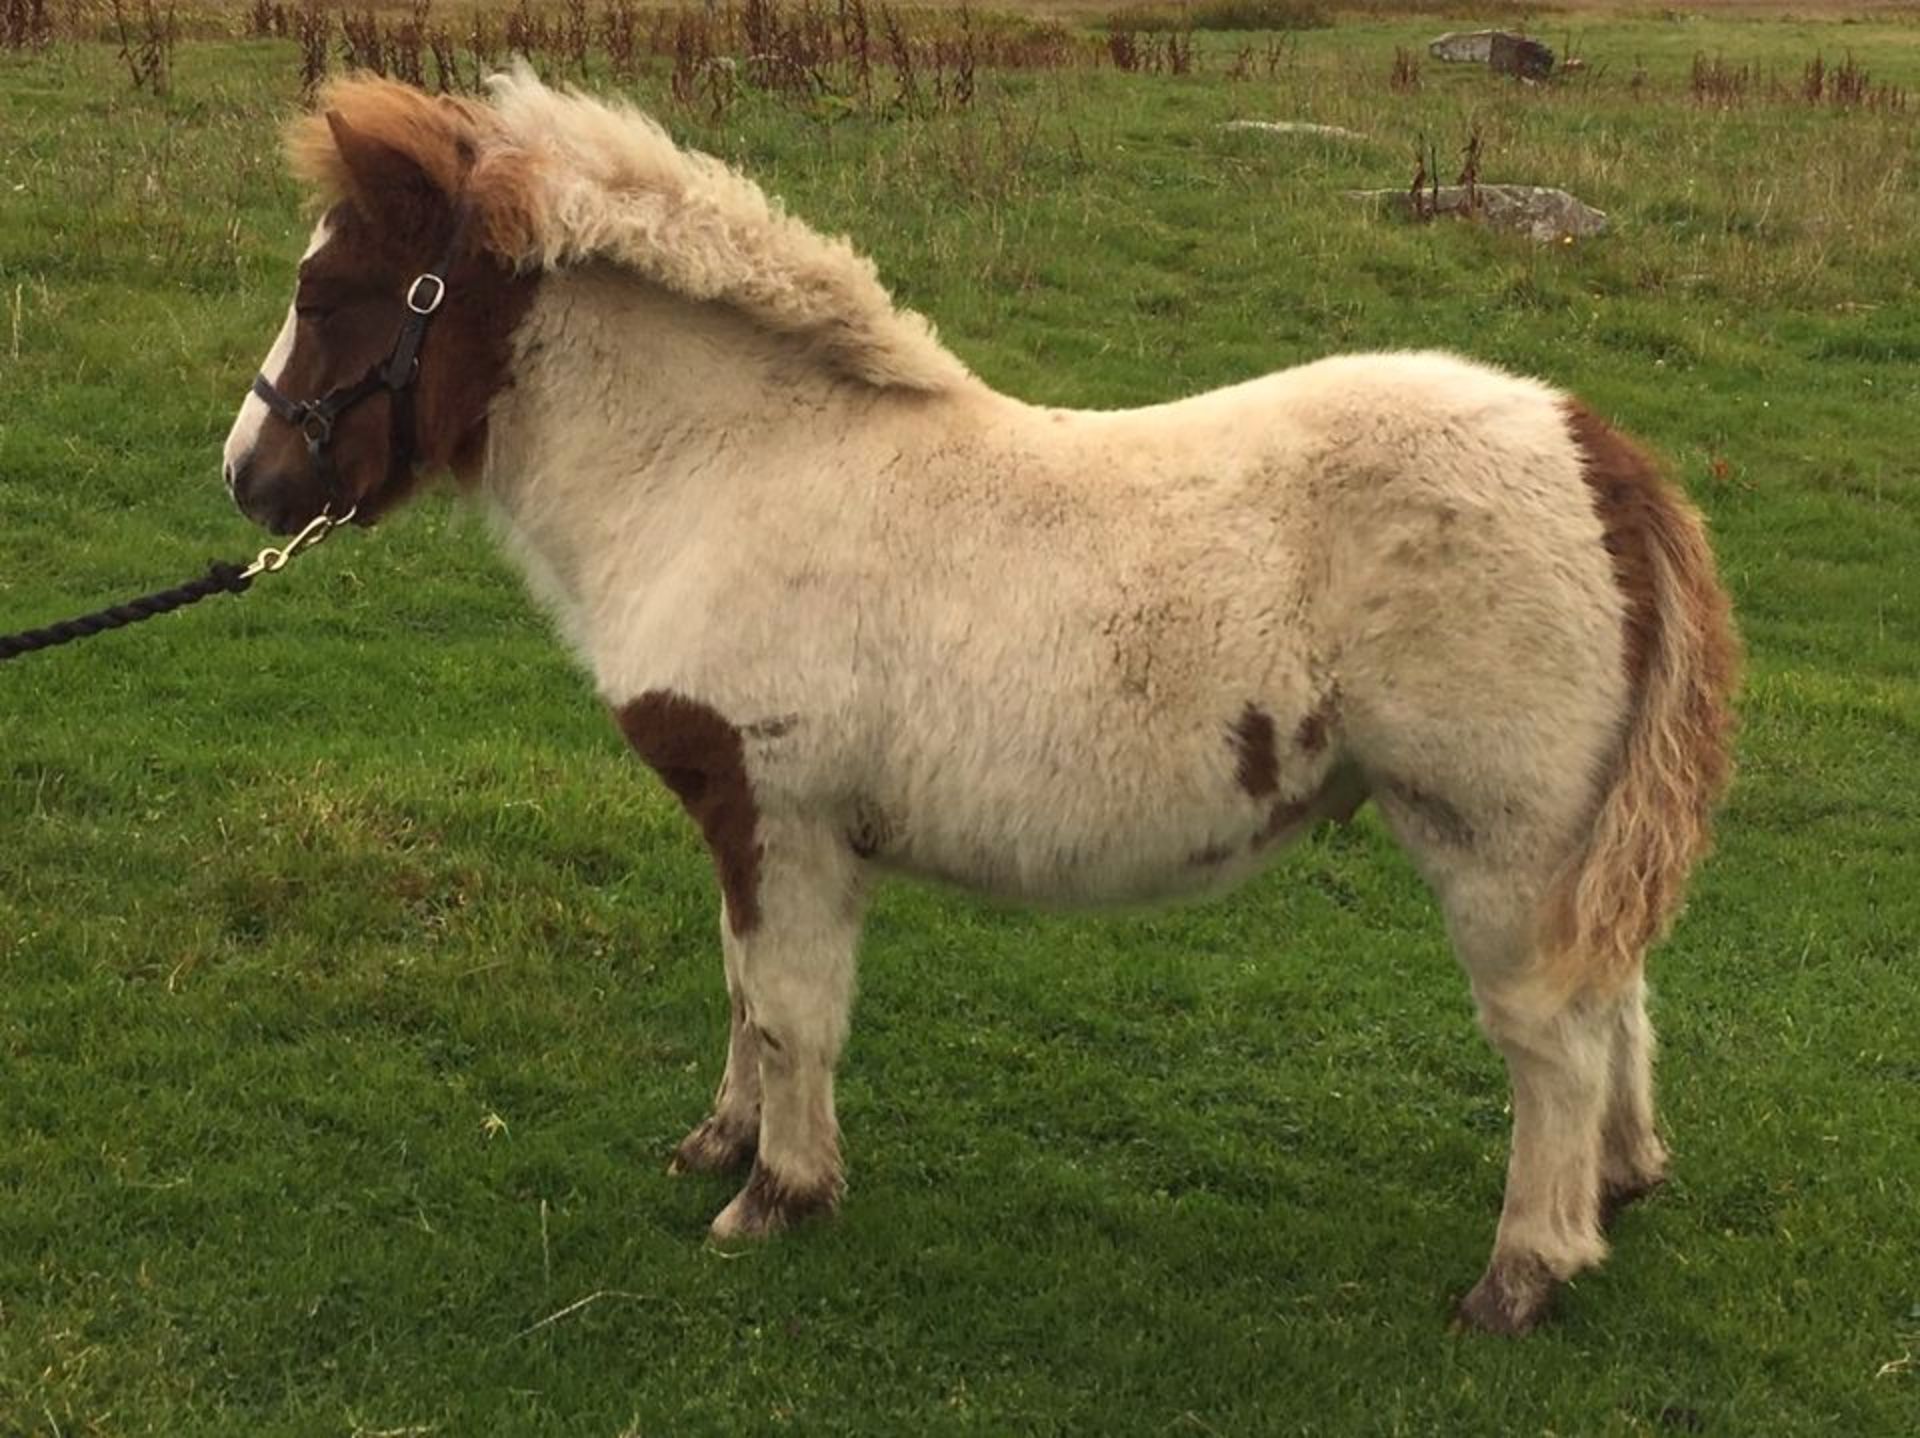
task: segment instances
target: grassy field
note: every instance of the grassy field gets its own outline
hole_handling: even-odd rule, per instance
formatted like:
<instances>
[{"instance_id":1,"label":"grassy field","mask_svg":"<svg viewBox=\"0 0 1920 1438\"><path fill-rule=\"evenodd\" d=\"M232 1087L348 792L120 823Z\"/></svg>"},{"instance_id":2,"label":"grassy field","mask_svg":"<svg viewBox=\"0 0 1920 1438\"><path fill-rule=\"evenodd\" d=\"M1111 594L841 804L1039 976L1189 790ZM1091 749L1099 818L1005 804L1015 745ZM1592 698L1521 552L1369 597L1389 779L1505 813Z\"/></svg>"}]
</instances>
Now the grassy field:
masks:
<instances>
[{"instance_id":1,"label":"grassy field","mask_svg":"<svg viewBox=\"0 0 1920 1438\"><path fill-rule=\"evenodd\" d=\"M443 498L327 547L259 591L0 671L0 1434L1264 1433L1898 1435L1920 1431L1920 503L1913 434L1920 411L1920 99L1894 113L1752 96L1722 109L1689 97L1696 54L1795 83L1816 51L1920 92L1920 26L1580 17L1572 28L1587 74L1535 90L1428 63L1413 93L1388 87L1395 48L1421 46L1437 22L1372 16L1291 36L1202 34L1196 75L983 71L970 108L890 119L741 92L724 114L675 104L657 64L634 87L683 137L742 162L821 226L849 231L987 379L1036 401L1106 406L1158 400L1345 348L1444 345L1563 383L1661 448L1710 515L1751 650L1741 779L1689 914L1655 965L1674 1184L1621 1221L1611 1265L1574 1286L1555 1325L1520 1344L1449 1335L1445 1314L1485 1258L1505 1163L1504 1091L1425 893L1375 821L1313 839L1232 900L1143 917L1033 916L900 886L877 904L841 1095L853 1186L841 1220L739 1255L701 1243L725 1186L663 1171L716 1081L725 1025L710 875L685 820L631 759L474 521ZM253 551L217 480L218 443L282 312L306 225L273 139L298 90L291 43L194 39L177 49L169 97L133 93L110 44L0 56L0 630L43 622ZM1339 191L1406 182L1423 135L1449 162L1477 126L1484 179L1561 183L1613 215L1612 234L1574 247L1367 219ZM1225 132L1248 116L1350 125L1360 143ZM1246 82L1224 74L1246 45L1263 56Z\"/></svg>"}]
</instances>

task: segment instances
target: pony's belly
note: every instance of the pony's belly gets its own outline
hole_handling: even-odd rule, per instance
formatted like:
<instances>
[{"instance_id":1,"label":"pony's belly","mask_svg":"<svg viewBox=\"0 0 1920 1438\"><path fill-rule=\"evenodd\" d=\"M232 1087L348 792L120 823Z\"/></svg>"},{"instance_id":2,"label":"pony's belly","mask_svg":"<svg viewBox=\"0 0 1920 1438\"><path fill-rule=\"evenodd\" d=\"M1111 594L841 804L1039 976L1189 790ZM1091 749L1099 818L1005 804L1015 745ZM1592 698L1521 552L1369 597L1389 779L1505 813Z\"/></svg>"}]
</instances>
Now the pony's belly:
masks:
<instances>
[{"instance_id":1,"label":"pony's belly","mask_svg":"<svg viewBox=\"0 0 1920 1438\"><path fill-rule=\"evenodd\" d=\"M948 884L990 897L1051 907L1108 906L1148 903L1218 892L1257 872L1269 855L1299 832L1271 833L1237 815L1219 815L1213 823L1172 827L1162 824L1100 834L1027 828L998 834L961 835L935 827L899 833L889 845L870 854L873 862L887 871Z\"/></svg>"},{"instance_id":2,"label":"pony's belly","mask_svg":"<svg viewBox=\"0 0 1920 1438\"><path fill-rule=\"evenodd\" d=\"M1335 764L1321 743L1299 752L1273 752L1270 722L1253 730L1265 747L1225 723L1214 727L1197 718L1166 736L1148 735L1106 762L1078 767L1017 761L1023 747L1045 754L1097 752L1099 738L1039 745L1004 744L995 756L1007 760L880 766L869 776L847 833L854 849L880 867L1019 902L1072 906L1139 904L1220 891L1258 871L1269 856L1321 817L1345 817L1354 805L1328 786ZM1288 717L1282 733L1299 727Z\"/></svg>"}]
</instances>

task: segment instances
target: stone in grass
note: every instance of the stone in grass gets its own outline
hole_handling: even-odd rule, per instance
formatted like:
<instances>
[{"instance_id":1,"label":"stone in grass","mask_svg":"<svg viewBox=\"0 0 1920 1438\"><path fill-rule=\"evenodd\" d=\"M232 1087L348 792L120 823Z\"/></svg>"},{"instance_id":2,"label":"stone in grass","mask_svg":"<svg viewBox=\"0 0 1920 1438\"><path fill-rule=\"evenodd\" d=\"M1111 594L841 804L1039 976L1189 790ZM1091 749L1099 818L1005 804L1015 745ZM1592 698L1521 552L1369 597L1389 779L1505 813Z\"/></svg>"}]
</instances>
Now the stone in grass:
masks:
<instances>
[{"instance_id":1,"label":"stone in grass","mask_svg":"<svg viewBox=\"0 0 1920 1438\"><path fill-rule=\"evenodd\" d=\"M1274 134L1301 134L1334 139L1364 141L1368 138L1361 133L1344 127L1303 121L1269 121L1241 119L1225 122L1221 128L1231 131L1244 131Z\"/></svg>"},{"instance_id":2,"label":"stone in grass","mask_svg":"<svg viewBox=\"0 0 1920 1438\"><path fill-rule=\"evenodd\" d=\"M1429 55L1442 62L1484 64L1489 63L1493 36L1497 33L1492 28L1467 32L1448 32L1429 42Z\"/></svg>"},{"instance_id":3,"label":"stone in grass","mask_svg":"<svg viewBox=\"0 0 1920 1438\"><path fill-rule=\"evenodd\" d=\"M1486 65L1497 73L1508 74L1536 80L1545 78L1553 71L1554 52L1541 42L1507 31L1486 29L1469 32L1448 32L1429 42L1429 54L1439 61Z\"/></svg>"},{"instance_id":4,"label":"stone in grass","mask_svg":"<svg viewBox=\"0 0 1920 1438\"><path fill-rule=\"evenodd\" d=\"M1608 228L1607 216L1562 190L1548 187L1505 184L1479 184L1470 192L1467 186L1446 186L1421 192L1421 204L1440 214L1470 214L1492 228L1522 233L1541 243L1600 235ZM1349 191L1349 197L1408 216L1414 215L1414 201L1408 189Z\"/></svg>"},{"instance_id":5,"label":"stone in grass","mask_svg":"<svg viewBox=\"0 0 1920 1438\"><path fill-rule=\"evenodd\" d=\"M1492 38L1488 62L1490 68L1496 73L1537 81L1546 79L1553 70L1555 56L1551 48L1538 41L1504 32L1496 32Z\"/></svg>"}]
</instances>

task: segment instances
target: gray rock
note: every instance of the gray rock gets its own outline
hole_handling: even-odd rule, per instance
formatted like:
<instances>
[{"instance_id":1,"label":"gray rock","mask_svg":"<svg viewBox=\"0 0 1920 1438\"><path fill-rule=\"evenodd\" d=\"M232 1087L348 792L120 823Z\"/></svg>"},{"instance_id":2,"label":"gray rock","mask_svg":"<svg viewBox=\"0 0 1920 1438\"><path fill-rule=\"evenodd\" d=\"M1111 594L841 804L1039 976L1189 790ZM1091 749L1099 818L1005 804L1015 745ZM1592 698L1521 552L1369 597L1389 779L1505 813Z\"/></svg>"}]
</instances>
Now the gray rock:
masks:
<instances>
[{"instance_id":1,"label":"gray rock","mask_svg":"<svg viewBox=\"0 0 1920 1438\"><path fill-rule=\"evenodd\" d=\"M1348 140L1364 140L1368 138L1359 132L1339 126L1300 121L1267 121L1242 119L1225 122L1221 128L1231 131L1249 131L1276 134L1301 134Z\"/></svg>"},{"instance_id":2,"label":"gray rock","mask_svg":"<svg viewBox=\"0 0 1920 1438\"><path fill-rule=\"evenodd\" d=\"M1448 32L1429 42L1429 54L1435 59L1445 62L1487 65L1496 72L1534 79L1545 78L1553 69L1554 55L1551 49L1540 42L1512 32L1490 29L1464 32Z\"/></svg>"},{"instance_id":3,"label":"gray rock","mask_svg":"<svg viewBox=\"0 0 1920 1438\"><path fill-rule=\"evenodd\" d=\"M1449 32L1431 40L1428 53L1435 59L1445 62L1487 64L1490 58L1494 30L1487 29L1469 32Z\"/></svg>"},{"instance_id":4,"label":"gray rock","mask_svg":"<svg viewBox=\"0 0 1920 1438\"><path fill-rule=\"evenodd\" d=\"M1607 216L1560 189L1527 185L1480 184L1470 193L1466 186L1441 186L1437 193L1423 190L1420 203L1441 214L1468 214L1493 228L1522 233L1541 243L1603 234L1608 228ZM1349 197L1410 217L1415 213L1412 195L1406 189L1350 191Z\"/></svg>"},{"instance_id":5,"label":"gray rock","mask_svg":"<svg viewBox=\"0 0 1920 1438\"><path fill-rule=\"evenodd\" d=\"M1554 66L1555 56L1551 48L1536 40L1503 32L1496 32L1491 39L1488 63L1493 72L1541 81L1550 75Z\"/></svg>"}]
</instances>

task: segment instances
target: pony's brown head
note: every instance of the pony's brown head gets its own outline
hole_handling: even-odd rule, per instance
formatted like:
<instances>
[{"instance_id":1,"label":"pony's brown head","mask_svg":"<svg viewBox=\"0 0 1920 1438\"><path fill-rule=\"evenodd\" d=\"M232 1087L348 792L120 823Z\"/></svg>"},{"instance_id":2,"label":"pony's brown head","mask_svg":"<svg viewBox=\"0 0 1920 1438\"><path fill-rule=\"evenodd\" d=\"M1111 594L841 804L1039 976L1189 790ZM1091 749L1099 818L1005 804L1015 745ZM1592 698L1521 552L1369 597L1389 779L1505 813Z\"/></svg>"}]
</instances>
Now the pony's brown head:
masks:
<instances>
[{"instance_id":1,"label":"pony's brown head","mask_svg":"<svg viewBox=\"0 0 1920 1438\"><path fill-rule=\"evenodd\" d=\"M529 209L526 158L497 135L487 110L383 81L353 79L328 88L319 114L297 121L288 138L293 165L328 203L299 268L292 307L228 436L224 467L228 488L244 514L278 533L294 531L324 511L369 523L411 493L420 476L438 471L473 474L483 453L489 404L509 378L512 333L532 296L534 278L516 272L515 259L526 251Z\"/></svg>"}]
</instances>

